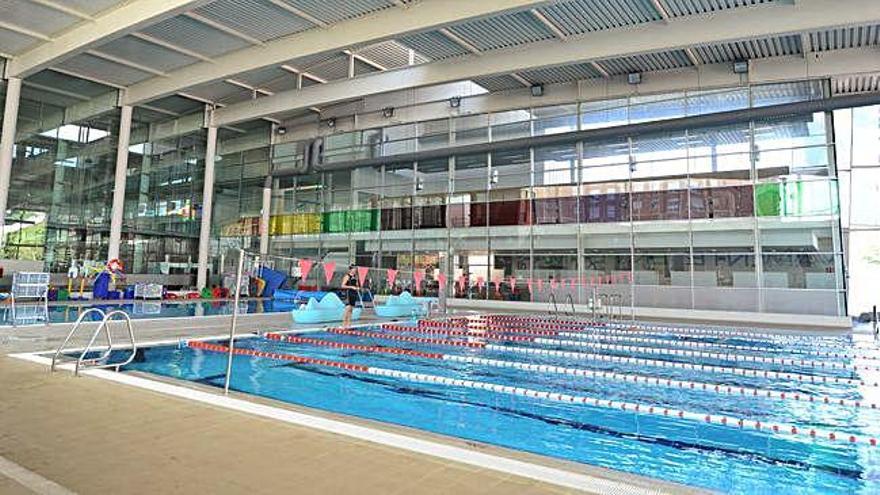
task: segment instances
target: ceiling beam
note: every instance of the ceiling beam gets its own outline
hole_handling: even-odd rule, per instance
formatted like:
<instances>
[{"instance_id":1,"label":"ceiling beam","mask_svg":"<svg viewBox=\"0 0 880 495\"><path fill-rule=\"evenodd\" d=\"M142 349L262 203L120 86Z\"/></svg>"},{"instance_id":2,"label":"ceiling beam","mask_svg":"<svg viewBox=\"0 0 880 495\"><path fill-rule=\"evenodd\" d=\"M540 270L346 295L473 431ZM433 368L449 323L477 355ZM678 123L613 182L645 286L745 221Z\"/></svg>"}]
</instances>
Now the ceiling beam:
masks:
<instances>
[{"instance_id":1,"label":"ceiling beam","mask_svg":"<svg viewBox=\"0 0 880 495\"><path fill-rule=\"evenodd\" d=\"M206 62L213 63L213 59L201 53L173 44L161 39L140 32L131 33L131 36L163 48Z\"/></svg>"},{"instance_id":2,"label":"ceiling beam","mask_svg":"<svg viewBox=\"0 0 880 495\"><path fill-rule=\"evenodd\" d=\"M58 88L32 82L25 80L21 82L24 86L33 88L42 91L68 97L80 101L88 101L92 98L74 92L68 91Z\"/></svg>"},{"instance_id":3,"label":"ceiling beam","mask_svg":"<svg viewBox=\"0 0 880 495\"><path fill-rule=\"evenodd\" d=\"M107 42L197 7L210 0L140 0L136 2L128 2L95 18L93 22L83 23L59 35L48 42L39 45L19 55L9 62L8 75L16 77L26 77L74 56L99 46Z\"/></svg>"},{"instance_id":4,"label":"ceiling beam","mask_svg":"<svg viewBox=\"0 0 880 495\"><path fill-rule=\"evenodd\" d=\"M415 2L403 9L399 8L386 9L374 14L332 24L325 29L312 29L267 42L263 44L216 57L214 63L198 63L172 71L169 78L153 79L132 85L125 97L125 104L135 104L175 93L189 87L224 79L235 74L288 63L299 58L326 53L340 52L353 46L372 44L415 32L421 32L477 18L548 4L551 0L444 0Z\"/></svg>"},{"instance_id":5,"label":"ceiling beam","mask_svg":"<svg viewBox=\"0 0 880 495\"><path fill-rule=\"evenodd\" d=\"M103 85L107 86L111 88L123 90L125 87L119 84L91 76L67 69L58 68L54 66L51 70L58 73L69 76Z\"/></svg>"},{"instance_id":6,"label":"ceiling beam","mask_svg":"<svg viewBox=\"0 0 880 495\"><path fill-rule=\"evenodd\" d=\"M480 54L481 52L478 48L473 45L459 36L449 30L450 29L442 28L438 31L452 41L473 54Z\"/></svg>"},{"instance_id":7,"label":"ceiling beam","mask_svg":"<svg viewBox=\"0 0 880 495\"><path fill-rule=\"evenodd\" d=\"M147 73L162 77L167 77L167 73L157 69L109 54L96 50L87 50L86 54L103 59L107 61L135 69Z\"/></svg>"},{"instance_id":8,"label":"ceiling beam","mask_svg":"<svg viewBox=\"0 0 880 495\"><path fill-rule=\"evenodd\" d=\"M661 0L651 0L651 2L657 12L660 16L664 22L669 20L671 17L669 13L667 8L661 2Z\"/></svg>"},{"instance_id":9,"label":"ceiling beam","mask_svg":"<svg viewBox=\"0 0 880 495\"><path fill-rule=\"evenodd\" d=\"M23 27L18 25L6 22L0 21L0 29L4 29L10 31L30 37L36 39L44 41L52 41L51 37L45 34L29 29Z\"/></svg>"},{"instance_id":10,"label":"ceiling beam","mask_svg":"<svg viewBox=\"0 0 880 495\"><path fill-rule=\"evenodd\" d=\"M553 22L537 9L531 9L530 13L538 20L558 38L562 40L566 39L566 34Z\"/></svg>"},{"instance_id":11,"label":"ceiling beam","mask_svg":"<svg viewBox=\"0 0 880 495\"><path fill-rule=\"evenodd\" d=\"M388 68L364 56L350 50L344 50L343 53L350 56L355 59L380 71L388 70Z\"/></svg>"},{"instance_id":12,"label":"ceiling beam","mask_svg":"<svg viewBox=\"0 0 880 495\"><path fill-rule=\"evenodd\" d=\"M56 11L87 21L93 21L94 17L76 9L56 2L51 0L25 0L31 3L43 6Z\"/></svg>"},{"instance_id":13,"label":"ceiling beam","mask_svg":"<svg viewBox=\"0 0 880 495\"><path fill-rule=\"evenodd\" d=\"M264 45L264 42L258 39L246 34L227 25L213 20L193 12L187 12L183 14L187 17L214 29L225 33L254 45L259 46Z\"/></svg>"},{"instance_id":14,"label":"ceiling beam","mask_svg":"<svg viewBox=\"0 0 880 495\"><path fill-rule=\"evenodd\" d=\"M533 84L522 76L516 73L511 73L510 76L511 77L521 84L526 87L531 87Z\"/></svg>"},{"instance_id":15,"label":"ceiling beam","mask_svg":"<svg viewBox=\"0 0 880 495\"><path fill-rule=\"evenodd\" d=\"M305 12L282 0L267 0L271 3L279 8L295 15L312 23L320 27L328 27L327 23Z\"/></svg>"},{"instance_id":16,"label":"ceiling beam","mask_svg":"<svg viewBox=\"0 0 880 495\"><path fill-rule=\"evenodd\" d=\"M306 88L302 90L280 92L271 97L232 105L217 112L214 117L221 123L251 120L263 116L390 92L472 79L486 75L506 74L538 68L594 61L631 55L666 51L704 44L720 43L752 38L776 36L846 25L880 21L880 3L875 0L851 0L829 9L826 0L801 0L795 5L768 5L672 19L666 23L648 23L624 29L597 32L560 42L555 40L468 57L419 65Z\"/></svg>"}]
</instances>

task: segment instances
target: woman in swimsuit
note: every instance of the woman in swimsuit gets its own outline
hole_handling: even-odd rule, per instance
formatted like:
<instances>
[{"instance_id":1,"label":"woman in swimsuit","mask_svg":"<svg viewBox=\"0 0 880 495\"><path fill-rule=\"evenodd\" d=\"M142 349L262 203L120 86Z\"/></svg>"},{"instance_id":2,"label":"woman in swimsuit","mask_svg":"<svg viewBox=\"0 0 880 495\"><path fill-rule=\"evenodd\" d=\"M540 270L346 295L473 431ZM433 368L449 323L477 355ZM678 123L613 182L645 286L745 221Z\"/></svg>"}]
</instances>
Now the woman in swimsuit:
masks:
<instances>
[{"instance_id":1,"label":"woman in swimsuit","mask_svg":"<svg viewBox=\"0 0 880 495\"><path fill-rule=\"evenodd\" d=\"M353 309L359 300L359 292L360 290L356 267L355 265L350 265L347 273L343 276L340 287L343 292L345 306L342 325L346 327L350 326Z\"/></svg>"}]
</instances>

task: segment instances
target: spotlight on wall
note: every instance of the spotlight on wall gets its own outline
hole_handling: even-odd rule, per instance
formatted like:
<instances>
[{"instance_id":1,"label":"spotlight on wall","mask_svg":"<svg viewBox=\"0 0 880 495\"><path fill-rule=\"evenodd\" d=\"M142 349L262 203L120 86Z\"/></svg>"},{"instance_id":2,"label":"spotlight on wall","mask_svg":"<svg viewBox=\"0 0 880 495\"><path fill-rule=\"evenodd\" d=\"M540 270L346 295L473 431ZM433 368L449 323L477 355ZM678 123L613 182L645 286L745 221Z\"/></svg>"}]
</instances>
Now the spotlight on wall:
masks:
<instances>
[{"instance_id":1,"label":"spotlight on wall","mask_svg":"<svg viewBox=\"0 0 880 495\"><path fill-rule=\"evenodd\" d=\"M325 121L326 126L329 128L335 128L336 124L336 119L334 118L330 118Z\"/></svg>"},{"instance_id":2,"label":"spotlight on wall","mask_svg":"<svg viewBox=\"0 0 880 495\"><path fill-rule=\"evenodd\" d=\"M531 95L534 97L539 97L543 96L544 92L544 88L543 84L532 84L530 87Z\"/></svg>"},{"instance_id":3,"label":"spotlight on wall","mask_svg":"<svg viewBox=\"0 0 880 495\"><path fill-rule=\"evenodd\" d=\"M734 61L732 66L734 74L745 74L749 72L749 64L747 60L742 60L738 61Z\"/></svg>"},{"instance_id":4,"label":"spotlight on wall","mask_svg":"<svg viewBox=\"0 0 880 495\"><path fill-rule=\"evenodd\" d=\"M627 82L632 85L636 85L641 83L642 81L642 77L641 73L637 72L632 72L634 73L629 73L627 76Z\"/></svg>"},{"instance_id":5,"label":"spotlight on wall","mask_svg":"<svg viewBox=\"0 0 880 495\"><path fill-rule=\"evenodd\" d=\"M382 113L385 118L390 118L394 116L395 107L386 107L382 109Z\"/></svg>"},{"instance_id":6,"label":"spotlight on wall","mask_svg":"<svg viewBox=\"0 0 880 495\"><path fill-rule=\"evenodd\" d=\"M420 191L424 189L424 184L423 180L419 178L419 179L416 180L416 184L415 185L416 191Z\"/></svg>"},{"instance_id":7,"label":"spotlight on wall","mask_svg":"<svg viewBox=\"0 0 880 495\"><path fill-rule=\"evenodd\" d=\"M452 108L459 108L461 104L461 97L455 96L456 97L451 97L449 100L449 106Z\"/></svg>"},{"instance_id":8,"label":"spotlight on wall","mask_svg":"<svg viewBox=\"0 0 880 495\"><path fill-rule=\"evenodd\" d=\"M282 135L286 134L287 130L286 127L282 126L278 126L276 129L276 132L278 135Z\"/></svg>"}]
</instances>

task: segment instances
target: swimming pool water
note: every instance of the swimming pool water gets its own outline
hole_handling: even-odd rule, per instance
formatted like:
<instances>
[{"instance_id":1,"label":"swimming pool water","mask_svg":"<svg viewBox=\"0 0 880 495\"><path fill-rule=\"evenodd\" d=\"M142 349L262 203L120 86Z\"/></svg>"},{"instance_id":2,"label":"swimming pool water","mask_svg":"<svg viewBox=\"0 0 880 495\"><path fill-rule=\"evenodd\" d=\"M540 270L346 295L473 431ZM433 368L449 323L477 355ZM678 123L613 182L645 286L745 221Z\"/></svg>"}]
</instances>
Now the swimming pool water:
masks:
<instances>
[{"instance_id":1,"label":"swimming pool water","mask_svg":"<svg viewBox=\"0 0 880 495\"><path fill-rule=\"evenodd\" d=\"M862 342L852 336L820 337L764 334L702 332L696 329L594 327L574 321L548 329L539 319L487 320L477 317L435 327L426 324L380 325L352 332L289 334L294 339L258 337L237 339L235 347L244 353L274 353L266 357L235 355L231 384L234 390L327 410L730 493L880 493L880 448L868 442L880 433L880 386L880 353L871 341ZM200 343L148 348L127 368L223 387L227 355ZM516 389L601 399L600 405L509 393ZM346 369L320 362L302 363L289 360L289 355L344 364ZM719 415L746 419L746 427L718 423ZM644 414L648 406L673 410L670 415ZM797 434L769 429L774 423L796 428ZM705 414L716 416L712 424L695 419ZM473 388L471 382L493 385L493 389ZM759 430L748 426L756 420L767 426ZM698 415L675 416L679 410ZM819 432L815 438L807 433L811 428ZM644 408L634 412L632 403Z\"/></svg>"},{"instance_id":2,"label":"swimming pool water","mask_svg":"<svg viewBox=\"0 0 880 495\"><path fill-rule=\"evenodd\" d=\"M48 318L50 323L66 323L75 321L81 313L93 307L108 311L119 309L124 311L134 319L205 316L232 314L234 305L233 301L207 301L185 302L150 301L139 301L126 303L98 302L85 305L50 305L48 309ZM249 300L239 302L241 314L282 312L291 310L295 307L290 301L260 300ZM44 307L40 305L22 305L17 308L17 325L45 323ZM0 326L13 325L11 307L5 305L0 308ZM96 314L92 318L101 319Z\"/></svg>"}]
</instances>

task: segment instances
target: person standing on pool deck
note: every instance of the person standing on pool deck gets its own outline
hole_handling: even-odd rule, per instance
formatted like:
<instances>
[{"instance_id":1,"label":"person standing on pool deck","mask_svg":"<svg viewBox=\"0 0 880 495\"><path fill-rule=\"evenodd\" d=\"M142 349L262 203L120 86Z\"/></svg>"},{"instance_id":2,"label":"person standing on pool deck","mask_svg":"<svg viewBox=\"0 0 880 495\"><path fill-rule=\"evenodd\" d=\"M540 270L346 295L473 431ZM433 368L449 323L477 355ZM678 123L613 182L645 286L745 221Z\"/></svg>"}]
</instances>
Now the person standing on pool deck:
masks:
<instances>
[{"instance_id":1,"label":"person standing on pool deck","mask_svg":"<svg viewBox=\"0 0 880 495\"><path fill-rule=\"evenodd\" d=\"M343 276L340 287L343 291L345 306L342 325L346 327L350 326L353 310L359 299L359 293L360 289L356 266L350 265L346 274Z\"/></svg>"}]
</instances>

